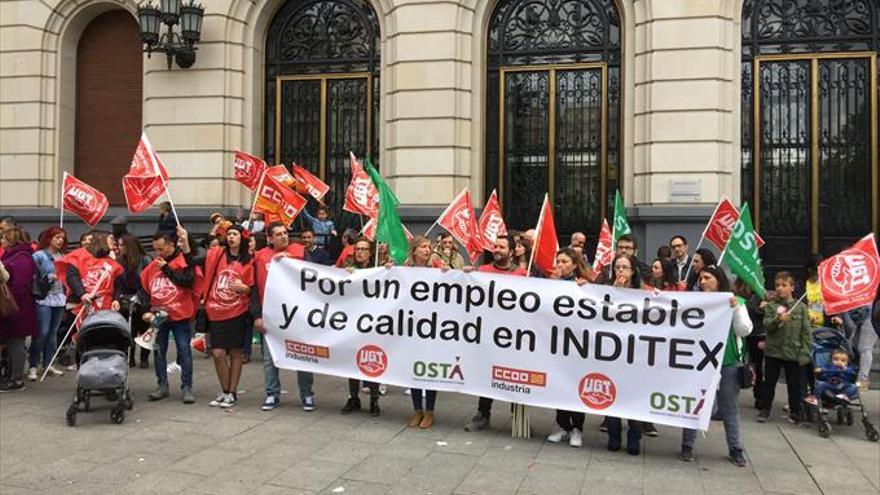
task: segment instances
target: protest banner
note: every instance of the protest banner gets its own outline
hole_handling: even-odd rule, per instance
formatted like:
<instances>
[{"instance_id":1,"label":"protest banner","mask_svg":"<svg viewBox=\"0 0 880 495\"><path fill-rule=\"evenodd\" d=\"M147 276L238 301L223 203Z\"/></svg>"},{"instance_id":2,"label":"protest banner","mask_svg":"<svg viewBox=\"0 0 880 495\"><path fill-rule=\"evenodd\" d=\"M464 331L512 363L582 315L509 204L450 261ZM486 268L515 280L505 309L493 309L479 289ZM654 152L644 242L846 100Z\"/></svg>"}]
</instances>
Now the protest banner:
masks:
<instances>
[{"instance_id":1,"label":"protest banner","mask_svg":"<svg viewBox=\"0 0 880 495\"><path fill-rule=\"evenodd\" d=\"M731 321L730 293L655 293L588 284L583 286L554 280L405 267L364 269L352 272L296 260L280 259L270 265L263 310L267 342L276 367L375 381L397 386L466 393L533 406L636 419L686 428L707 429Z\"/></svg>"}]
</instances>

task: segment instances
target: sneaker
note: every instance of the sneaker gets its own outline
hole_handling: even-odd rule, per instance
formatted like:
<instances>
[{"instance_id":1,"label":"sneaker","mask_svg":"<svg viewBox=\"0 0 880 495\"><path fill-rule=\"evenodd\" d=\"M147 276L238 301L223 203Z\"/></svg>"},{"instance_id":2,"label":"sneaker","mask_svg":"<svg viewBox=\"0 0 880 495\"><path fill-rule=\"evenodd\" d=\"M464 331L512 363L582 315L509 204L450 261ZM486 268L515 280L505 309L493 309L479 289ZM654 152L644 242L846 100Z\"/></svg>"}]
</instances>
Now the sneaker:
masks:
<instances>
[{"instance_id":1,"label":"sneaker","mask_svg":"<svg viewBox=\"0 0 880 495\"><path fill-rule=\"evenodd\" d=\"M148 395L148 399L151 401L157 401L169 397L169 391L168 384L164 383L159 385L155 390Z\"/></svg>"},{"instance_id":2,"label":"sneaker","mask_svg":"<svg viewBox=\"0 0 880 495\"><path fill-rule=\"evenodd\" d=\"M196 400L191 388L189 387L183 387L181 393L182 402L185 404L193 404Z\"/></svg>"},{"instance_id":3,"label":"sneaker","mask_svg":"<svg viewBox=\"0 0 880 495\"><path fill-rule=\"evenodd\" d=\"M745 467L747 464L744 454L743 450L739 449L735 450L731 450L729 453L729 460L735 465L739 467Z\"/></svg>"},{"instance_id":4,"label":"sneaker","mask_svg":"<svg viewBox=\"0 0 880 495\"><path fill-rule=\"evenodd\" d=\"M465 431L472 432L481 430L487 428L489 425L489 418L485 417L480 413L477 413L464 427Z\"/></svg>"},{"instance_id":5,"label":"sneaker","mask_svg":"<svg viewBox=\"0 0 880 495\"><path fill-rule=\"evenodd\" d=\"M384 384L380 384L378 388L378 391L380 395L386 395L387 393L387 386Z\"/></svg>"},{"instance_id":6,"label":"sneaker","mask_svg":"<svg viewBox=\"0 0 880 495\"><path fill-rule=\"evenodd\" d=\"M818 401L814 394L809 394L804 398L804 402L808 404L814 406L818 406Z\"/></svg>"},{"instance_id":7,"label":"sneaker","mask_svg":"<svg viewBox=\"0 0 880 495\"><path fill-rule=\"evenodd\" d=\"M37 375L37 368L35 367L30 367L27 374L27 379L33 382L37 380L38 376Z\"/></svg>"},{"instance_id":8,"label":"sneaker","mask_svg":"<svg viewBox=\"0 0 880 495\"><path fill-rule=\"evenodd\" d=\"M0 384L0 393L22 391L26 389L26 387L23 381L11 382L13 381L7 381Z\"/></svg>"},{"instance_id":9,"label":"sneaker","mask_svg":"<svg viewBox=\"0 0 880 495\"><path fill-rule=\"evenodd\" d=\"M583 445L583 441L582 432L575 427L570 433L569 444L572 447L577 448L581 448Z\"/></svg>"},{"instance_id":10,"label":"sneaker","mask_svg":"<svg viewBox=\"0 0 880 495\"><path fill-rule=\"evenodd\" d=\"M560 443L565 440L569 440L569 432L559 427L555 432L551 434L547 437L547 441L554 443Z\"/></svg>"},{"instance_id":11,"label":"sneaker","mask_svg":"<svg viewBox=\"0 0 880 495\"><path fill-rule=\"evenodd\" d=\"M756 420L759 423L763 423L767 422L770 418L771 415L769 410L760 411L757 417Z\"/></svg>"},{"instance_id":12,"label":"sneaker","mask_svg":"<svg viewBox=\"0 0 880 495\"><path fill-rule=\"evenodd\" d=\"M859 378L856 383L858 390L863 393L868 391L870 384L869 379L866 377L862 378Z\"/></svg>"},{"instance_id":13,"label":"sneaker","mask_svg":"<svg viewBox=\"0 0 880 495\"><path fill-rule=\"evenodd\" d=\"M659 433L656 427L653 423L649 423L645 422L646 423L642 423L642 432L645 436L652 437L658 437Z\"/></svg>"},{"instance_id":14,"label":"sneaker","mask_svg":"<svg viewBox=\"0 0 880 495\"><path fill-rule=\"evenodd\" d=\"M315 399L314 395L310 395L302 398L302 407L303 411L310 412L315 410Z\"/></svg>"},{"instance_id":15,"label":"sneaker","mask_svg":"<svg viewBox=\"0 0 880 495\"><path fill-rule=\"evenodd\" d=\"M210 402L209 401L209 406L214 407L216 407L220 405L225 400L227 393L223 392L221 392L215 399ZM264 405L265 407L265 402Z\"/></svg>"},{"instance_id":16,"label":"sneaker","mask_svg":"<svg viewBox=\"0 0 880 495\"><path fill-rule=\"evenodd\" d=\"M785 412L790 412L790 408L787 404L783 406L782 410Z\"/></svg>"},{"instance_id":17,"label":"sneaker","mask_svg":"<svg viewBox=\"0 0 880 495\"><path fill-rule=\"evenodd\" d=\"M603 419L599 426L599 431L605 433L606 433L608 429L607 424L607 418L603 418Z\"/></svg>"},{"instance_id":18,"label":"sneaker","mask_svg":"<svg viewBox=\"0 0 880 495\"><path fill-rule=\"evenodd\" d=\"M404 394L407 396L411 396L412 394L412 389L408 388L404 391Z\"/></svg>"},{"instance_id":19,"label":"sneaker","mask_svg":"<svg viewBox=\"0 0 880 495\"><path fill-rule=\"evenodd\" d=\"M53 366L49 366L48 369L48 374L59 377L65 375L62 371L58 369Z\"/></svg>"},{"instance_id":20,"label":"sneaker","mask_svg":"<svg viewBox=\"0 0 880 495\"><path fill-rule=\"evenodd\" d=\"M683 446L680 451L679 458L681 461L688 462L694 462L695 458L694 452L692 447L685 447Z\"/></svg>"},{"instance_id":21,"label":"sneaker","mask_svg":"<svg viewBox=\"0 0 880 495\"><path fill-rule=\"evenodd\" d=\"M376 417L380 416L381 412L378 403L378 399L374 398L370 400L369 413L371 416Z\"/></svg>"},{"instance_id":22,"label":"sneaker","mask_svg":"<svg viewBox=\"0 0 880 495\"><path fill-rule=\"evenodd\" d=\"M237 403L237 399L233 393L226 394L224 400L218 406L223 409L227 409L233 407Z\"/></svg>"},{"instance_id":23,"label":"sneaker","mask_svg":"<svg viewBox=\"0 0 880 495\"><path fill-rule=\"evenodd\" d=\"M263 411L271 411L278 407L280 401L277 397L273 395L267 396L262 404L261 409Z\"/></svg>"},{"instance_id":24,"label":"sneaker","mask_svg":"<svg viewBox=\"0 0 880 495\"><path fill-rule=\"evenodd\" d=\"M786 417L787 422L791 424L795 424L796 425L800 423L800 419L793 415L790 415Z\"/></svg>"},{"instance_id":25,"label":"sneaker","mask_svg":"<svg viewBox=\"0 0 880 495\"><path fill-rule=\"evenodd\" d=\"M359 411L361 408L360 398L350 397L347 401L345 405L341 410L342 414L347 414L355 411Z\"/></svg>"},{"instance_id":26,"label":"sneaker","mask_svg":"<svg viewBox=\"0 0 880 495\"><path fill-rule=\"evenodd\" d=\"M847 395L841 393L836 395L835 398L848 404L849 402L850 404L851 400Z\"/></svg>"},{"instance_id":27,"label":"sneaker","mask_svg":"<svg viewBox=\"0 0 880 495\"><path fill-rule=\"evenodd\" d=\"M78 367L76 363L70 365L65 368L66 371L77 371Z\"/></svg>"}]
</instances>

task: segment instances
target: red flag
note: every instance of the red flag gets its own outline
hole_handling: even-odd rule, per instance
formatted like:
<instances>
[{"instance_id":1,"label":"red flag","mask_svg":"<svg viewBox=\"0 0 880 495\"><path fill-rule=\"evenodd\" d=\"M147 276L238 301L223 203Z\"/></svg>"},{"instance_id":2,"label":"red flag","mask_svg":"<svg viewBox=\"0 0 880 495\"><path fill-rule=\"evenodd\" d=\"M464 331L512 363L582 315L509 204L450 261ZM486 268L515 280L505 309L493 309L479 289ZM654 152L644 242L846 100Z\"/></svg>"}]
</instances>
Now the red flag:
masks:
<instances>
[{"instance_id":1,"label":"red flag","mask_svg":"<svg viewBox=\"0 0 880 495\"><path fill-rule=\"evenodd\" d=\"M105 195L96 189L70 175L65 172L63 178L62 194L63 200L63 209L74 213L92 228L98 223L107 211L109 204Z\"/></svg>"},{"instance_id":2,"label":"red flag","mask_svg":"<svg viewBox=\"0 0 880 495\"><path fill-rule=\"evenodd\" d=\"M559 249L558 239L555 227L555 223L551 206L546 193L544 200L536 231L532 255L532 262L544 275L549 277L554 272L556 254Z\"/></svg>"},{"instance_id":3,"label":"red flag","mask_svg":"<svg viewBox=\"0 0 880 495\"><path fill-rule=\"evenodd\" d=\"M294 187L297 183L297 181L288 171L284 165L278 165L266 168L266 178L271 177L284 186L290 188Z\"/></svg>"},{"instance_id":4,"label":"red flag","mask_svg":"<svg viewBox=\"0 0 880 495\"><path fill-rule=\"evenodd\" d=\"M256 190L263 173L267 168L266 162L260 158L238 150L236 150L234 159L235 179L252 191Z\"/></svg>"},{"instance_id":5,"label":"red flag","mask_svg":"<svg viewBox=\"0 0 880 495\"><path fill-rule=\"evenodd\" d=\"M739 218L739 213L736 207L725 196L718 204L703 233L704 238L714 244L719 250L723 251L726 247L734 226Z\"/></svg>"},{"instance_id":6,"label":"red flag","mask_svg":"<svg viewBox=\"0 0 880 495\"><path fill-rule=\"evenodd\" d=\"M361 231L361 235L372 241L374 240L375 236L376 228L378 223L376 218L370 218L364 226L363 230ZM405 225L403 225L403 229L406 236L409 241L414 237Z\"/></svg>"},{"instance_id":7,"label":"red flag","mask_svg":"<svg viewBox=\"0 0 880 495\"><path fill-rule=\"evenodd\" d=\"M753 231L757 247L760 248L765 245L765 242L762 237L761 238L757 231Z\"/></svg>"},{"instance_id":8,"label":"red flag","mask_svg":"<svg viewBox=\"0 0 880 495\"><path fill-rule=\"evenodd\" d=\"M168 173L152 146L146 134L142 132L142 136L137 146L131 163L129 172L123 178L123 188L129 211L137 213L149 208L167 189Z\"/></svg>"},{"instance_id":9,"label":"red flag","mask_svg":"<svg viewBox=\"0 0 880 495\"><path fill-rule=\"evenodd\" d=\"M481 254L483 247L469 191L465 188L450 204L438 218L437 223L451 233L466 249L472 262L476 261L477 257Z\"/></svg>"},{"instance_id":10,"label":"red flag","mask_svg":"<svg viewBox=\"0 0 880 495\"><path fill-rule=\"evenodd\" d=\"M501 213L496 191L493 190L483 209L479 222L479 227L478 231L482 244L483 249L491 251L494 247L495 240L500 236L507 236L507 229Z\"/></svg>"},{"instance_id":11,"label":"red flag","mask_svg":"<svg viewBox=\"0 0 880 495\"><path fill-rule=\"evenodd\" d=\"M819 274L825 311L829 314L838 314L860 306L871 304L875 297L880 279L880 260L874 234L868 234L851 247L837 254L822 261L819 266Z\"/></svg>"},{"instance_id":12,"label":"red flag","mask_svg":"<svg viewBox=\"0 0 880 495\"><path fill-rule=\"evenodd\" d=\"M304 168L296 164L293 164L292 170L294 178L298 180L298 185L308 194L318 201L321 201L330 188L327 184Z\"/></svg>"},{"instance_id":13,"label":"red flag","mask_svg":"<svg viewBox=\"0 0 880 495\"><path fill-rule=\"evenodd\" d=\"M266 174L257 193L256 209L265 213L269 213L277 216L282 223L288 228L296 217L307 204L307 200L294 191L290 189L273 177L268 174Z\"/></svg>"},{"instance_id":14,"label":"red flag","mask_svg":"<svg viewBox=\"0 0 880 495\"><path fill-rule=\"evenodd\" d=\"M609 225L607 219L603 219L603 223L601 228L594 260L593 267L594 272L599 272L604 266L608 265L612 262L614 252L612 248L612 233Z\"/></svg>"},{"instance_id":15,"label":"red flag","mask_svg":"<svg viewBox=\"0 0 880 495\"><path fill-rule=\"evenodd\" d=\"M352 213L365 215L373 218L377 218L379 213L379 193L369 176L351 152L350 158L352 178L346 192L343 209Z\"/></svg>"}]
</instances>

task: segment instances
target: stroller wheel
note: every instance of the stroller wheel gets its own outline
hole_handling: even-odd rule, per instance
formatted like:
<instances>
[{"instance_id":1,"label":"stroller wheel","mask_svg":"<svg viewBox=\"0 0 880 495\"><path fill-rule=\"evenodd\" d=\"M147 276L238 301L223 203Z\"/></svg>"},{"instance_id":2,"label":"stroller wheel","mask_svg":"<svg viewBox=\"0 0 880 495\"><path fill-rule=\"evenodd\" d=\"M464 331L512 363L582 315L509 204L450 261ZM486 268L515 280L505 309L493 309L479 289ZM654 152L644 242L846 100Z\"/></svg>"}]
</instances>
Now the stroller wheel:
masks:
<instances>
[{"instance_id":1,"label":"stroller wheel","mask_svg":"<svg viewBox=\"0 0 880 495\"><path fill-rule=\"evenodd\" d=\"M85 394L84 392L82 402L83 404L83 408L85 412L90 412L90 397L86 392Z\"/></svg>"},{"instance_id":2,"label":"stroller wheel","mask_svg":"<svg viewBox=\"0 0 880 495\"><path fill-rule=\"evenodd\" d=\"M830 437L831 433L831 425L827 422L820 422L818 425L818 430L821 437L826 438Z\"/></svg>"},{"instance_id":3,"label":"stroller wheel","mask_svg":"<svg viewBox=\"0 0 880 495\"><path fill-rule=\"evenodd\" d=\"M125 393L125 397L124 401L125 409L129 411L133 409L133 395L131 391L132 390L126 390Z\"/></svg>"},{"instance_id":4,"label":"stroller wheel","mask_svg":"<svg viewBox=\"0 0 880 495\"><path fill-rule=\"evenodd\" d=\"M71 404L68 409L66 413L66 421L68 426L73 427L75 426L78 407L76 404Z\"/></svg>"},{"instance_id":5,"label":"stroller wheel","mask_svg":"<svg viewBox=\"0 0 880 495\"><path fill-rule=\"evenodd\" d=\"M854 423L854 418L853 413L851 410L847 409L846 414L846 424L851 427Z\"/></svg>"},{"instance_id":6,"label":"stroller wheel","mask_svg":"<svg viewBox=\"0 0 880 495\"><path fill-rule=\"evenodd\" d=\"M874 442L878 442L880 439L880 433L875 426L870 423L865 422L865 433L868 440Z\"/></svg>"},{"instance_id":7,"label":"stroller wheel","mask_svg":"<svg viewBox=\"0 0 880 495\"><path fill-rule=\"evenodd\" d=\"M124 407L115 406L111 412L111 419L114 424L120 424L124 422L125 416L125 411Z\"/></svg>"}]
</instances>

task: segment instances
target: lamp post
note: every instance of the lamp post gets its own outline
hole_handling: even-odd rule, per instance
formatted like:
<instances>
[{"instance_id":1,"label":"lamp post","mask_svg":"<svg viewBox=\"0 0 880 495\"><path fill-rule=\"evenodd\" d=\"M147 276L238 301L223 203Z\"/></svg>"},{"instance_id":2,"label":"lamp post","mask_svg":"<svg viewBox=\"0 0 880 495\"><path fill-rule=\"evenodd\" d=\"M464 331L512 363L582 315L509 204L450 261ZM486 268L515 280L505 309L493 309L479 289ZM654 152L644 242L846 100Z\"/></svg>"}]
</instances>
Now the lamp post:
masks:
<instances>
[{"instance_id":1,"label":"lamp post","mask_svg":"<svg viewBox=\"0 0 880 495\"><path fill-rule=\"evenodd\" d=\"M172 59L181 68L188 68L194 65L196 45L199 41L204 13L204 6L195 4L195 0L190 0L189 4L183 5L181 0L159 0L158 8L148 0L144 3L140 4L137 11L144 51L150 56L154 52L164 52L167 58L168 69L172 69ZM162 23L168 28L165 33L160 33ZM175 32L174 26L179 24L179 34Z\"/></svg>"}]
</instances>

